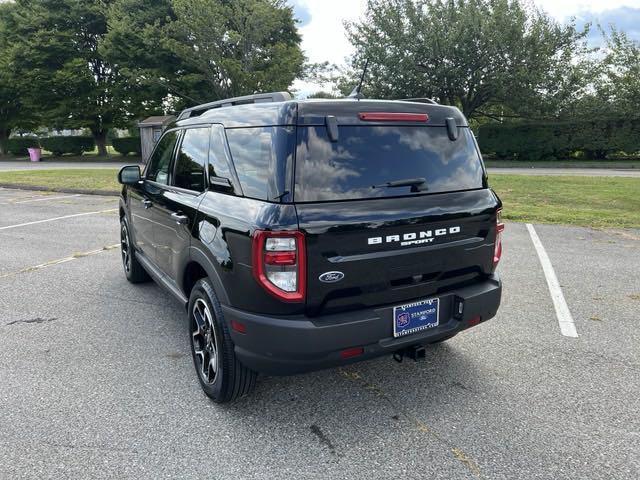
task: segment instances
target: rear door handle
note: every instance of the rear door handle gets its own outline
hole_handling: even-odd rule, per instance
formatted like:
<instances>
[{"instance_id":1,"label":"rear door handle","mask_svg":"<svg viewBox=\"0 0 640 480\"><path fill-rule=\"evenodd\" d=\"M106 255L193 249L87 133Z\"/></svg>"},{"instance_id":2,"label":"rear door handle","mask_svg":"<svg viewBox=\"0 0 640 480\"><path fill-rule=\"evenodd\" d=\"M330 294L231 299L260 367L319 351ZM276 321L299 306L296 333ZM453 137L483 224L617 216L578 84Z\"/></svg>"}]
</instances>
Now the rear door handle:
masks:
<instances>
[{"instance_id":1,"label":"rear door handle","mask_svg":"<svg viewBox=\"0 0 640 480\"><path fill-rule=\"evenodd\" d=\"M146 199L142 200L142 202L145 209L147 209L151 207L153 205L151 201Z\"/></svg>"},{"instance_id":2,"label":"rear door handle","mask_svg":"<svg viewBox=\"0 0 640 480\"><path fill-rule=\"evenodd\" d=\"M180 213L172 213L171 216L175 221L178 225L183 225L188 223L188 218L187 216Z\"/></svg>"}]
</instances>

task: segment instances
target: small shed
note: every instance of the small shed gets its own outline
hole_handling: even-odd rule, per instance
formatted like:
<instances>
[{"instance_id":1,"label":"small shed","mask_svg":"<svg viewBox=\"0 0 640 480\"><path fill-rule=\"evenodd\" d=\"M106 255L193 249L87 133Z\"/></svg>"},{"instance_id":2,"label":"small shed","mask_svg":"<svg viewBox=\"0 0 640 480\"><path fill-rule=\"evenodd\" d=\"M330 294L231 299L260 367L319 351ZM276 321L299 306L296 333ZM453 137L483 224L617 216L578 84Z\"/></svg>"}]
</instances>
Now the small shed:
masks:
<instances>
[{"instance_id":1,"label":"small shed","mask_svg":"<svg viewBox=\"0 0 640 480\"><path fill-rule=\"evenodd\" d=\"M176 119L174 116L166 115L168 116L152 116L138 123L138 127L140 128L141 150L142 161L145 163L149 160L154 147L166 127Z\"/></svg>"}]
</instances>

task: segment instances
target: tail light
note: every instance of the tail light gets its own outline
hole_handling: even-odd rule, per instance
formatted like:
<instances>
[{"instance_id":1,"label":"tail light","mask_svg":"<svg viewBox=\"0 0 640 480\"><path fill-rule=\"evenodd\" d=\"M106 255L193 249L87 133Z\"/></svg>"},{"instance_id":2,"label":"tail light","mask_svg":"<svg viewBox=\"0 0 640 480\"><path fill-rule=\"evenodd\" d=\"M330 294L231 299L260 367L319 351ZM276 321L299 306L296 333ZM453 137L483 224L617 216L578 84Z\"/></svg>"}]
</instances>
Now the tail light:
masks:
<instances>
[{"instance_id":1,"label":"tail light","mask_svg":"<svg viewBox=\"0 0 640 480\"><path fill-rule=\"evenodd\" d=\"M502 255L502 239L503 233L505 226L501 219L502 209L498 209L496 216L496 233L493 264L494 262L494 268L497 267Z\"/></svg>"},{"instance_id":2,"label":"tail light","mask_svg":"<svg viewBox=\"0 0 640 480\"><path fill-rule=\"evenodd\" d=\"M286 302L304 302L306 291L306 255L304 234L298 231L266 231L256 230L253 237L253 273L256 280L265 290L275 297Z\"/></svg>"}]
</instances>

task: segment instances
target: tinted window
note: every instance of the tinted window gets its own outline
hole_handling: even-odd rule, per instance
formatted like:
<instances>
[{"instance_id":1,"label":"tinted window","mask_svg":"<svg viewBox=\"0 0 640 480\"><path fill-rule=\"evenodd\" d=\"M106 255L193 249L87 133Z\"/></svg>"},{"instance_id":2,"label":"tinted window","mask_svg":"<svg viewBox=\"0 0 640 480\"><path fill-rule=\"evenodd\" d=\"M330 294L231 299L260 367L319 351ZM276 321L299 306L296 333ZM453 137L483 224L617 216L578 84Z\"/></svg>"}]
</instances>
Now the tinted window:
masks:
<instances>
[{"instance_id":1,"label":"tinted window","mask_svg":"<svg viewBox=\"0 0 640 480\"><path fill-rule=\"evenodd\" d=\"M299 140L296 161L296 176L295 189L296 201L315 201L357 199L443 192L483 188L483 171L471 132L465 128L460 129L459 139L450 141L445 127L359 126L344 126L339 128L339 141L330 142L325 127L305 127L298 130ZM424 179L424 183L408 185L385 186L389 182L396 182L410 179Z\"/></svg>"},{"instance_id":2,"label":"tinted window","mask_svg":"<svg viewBox=\"0 0 640 480\"><path fill-rule=\"evenodd\" d=\"M163 184L168 184L169 178L169 170L177 138L177 132L173 131L164 135L158 144L150 160L146 175L147 179Z\"/></svg>"},{"instance_id":3,"label":"tinted window","mask_svg":"<svg viewBox=\"0 0 640 480\"><path fill-rule=\"evenodd\" d=\"M209 148L210 128L195 128L185 130L176 163L174 185L181 188L200 192L204 191L205 184L204 179L205 164L208 156Z\"/></svg>"},{"instance_id":4,"label":"tinted window","mask_svg":"<svg viewBox=\"0 0 640 480\"><path fill-rule=\"evenodd\" d=\"M226 133L233 162L245 196L265 200L277 200L287 192L287 166L291 164L295 138L293 127L260 127L258 128L246 128L228 129Z\"/></svg>"},{"instance_id":5,"label":"tinted window","mask_svg":"<svg viewBox=\"0 0 640 480\"><path fill-rule=\"evenodd\" d=\"M226 142L224 128L219 126L214 126L211 141L209 160L209 177L221 177L231 180L231 176L226 148Z\"/></svg>"}]
</instances>

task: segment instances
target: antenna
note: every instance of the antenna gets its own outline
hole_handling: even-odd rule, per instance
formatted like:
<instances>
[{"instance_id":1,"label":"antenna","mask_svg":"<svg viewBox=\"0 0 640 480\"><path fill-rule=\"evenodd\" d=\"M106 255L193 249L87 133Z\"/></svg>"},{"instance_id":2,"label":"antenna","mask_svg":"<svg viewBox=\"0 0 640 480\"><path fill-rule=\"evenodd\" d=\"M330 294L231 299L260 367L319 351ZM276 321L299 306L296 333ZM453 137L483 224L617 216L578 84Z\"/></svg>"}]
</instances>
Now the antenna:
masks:
<instances>
[{"instance_id":1,"label":"antenna","mask_svg":"<svg viewBox=\"0 0 640 480\"><path fill-rule=\"evenodd\" d=\"M369 60L367 57L360 80L358 84L354 89L349 95L347 98L353 98L359 100L363 97L361 93L362 86L364 81L368 66Z\"/></svg>"}]
</instances>

